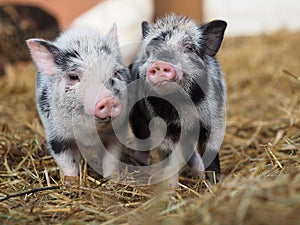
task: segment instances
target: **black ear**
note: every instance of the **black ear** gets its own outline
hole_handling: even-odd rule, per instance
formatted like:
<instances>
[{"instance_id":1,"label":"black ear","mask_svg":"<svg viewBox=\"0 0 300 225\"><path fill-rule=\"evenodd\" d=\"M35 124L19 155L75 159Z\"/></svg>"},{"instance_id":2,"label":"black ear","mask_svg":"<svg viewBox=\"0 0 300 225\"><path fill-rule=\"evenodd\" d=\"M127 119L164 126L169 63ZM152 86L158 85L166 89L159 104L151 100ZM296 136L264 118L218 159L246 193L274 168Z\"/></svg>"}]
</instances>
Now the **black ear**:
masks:
<instances>
[{"instance_id":1,"label":"black ear","mask_svg":"<svg viewBox=\"0 0 300 225\"><path fill-rule=\"evenodd\" d=\"M143 39L146 37L150 29L149 23L147 21L143 21L142 24L142 31Z\"/></svg>"},{"instance_id":2,"label":"black ear","mask_svg":"<svg viewBox=\"0 0 300 225\"><path fill-rule=\"evenodd\" d=\"M203 39L201 44L203 45L205 53L211 56L215 56L219 49L221 45L226 27L227 27L227 23L224 21L220 20L216 20L199 27L202 31Z\"/></svg>"}]
</instances>

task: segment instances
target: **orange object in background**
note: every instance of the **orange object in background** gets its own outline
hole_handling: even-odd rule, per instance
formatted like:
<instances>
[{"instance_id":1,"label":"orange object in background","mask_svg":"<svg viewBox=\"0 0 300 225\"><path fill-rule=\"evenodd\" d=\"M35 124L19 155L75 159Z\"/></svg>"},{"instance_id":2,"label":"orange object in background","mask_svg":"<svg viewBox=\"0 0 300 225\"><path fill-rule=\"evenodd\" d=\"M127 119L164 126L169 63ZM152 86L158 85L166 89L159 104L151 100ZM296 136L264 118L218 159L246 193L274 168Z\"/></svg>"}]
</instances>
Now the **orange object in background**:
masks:
<instances>
[{"instance_id":1,"label":"orange object in background","mask_svg":"<svg viewBox=\"0 0 300 225\"><path fill-rule=\"evenodd\" d=\"M90 0L86 1L80 0L53 0L49 1L43 0L0 0L0 6L6 4L14 4L29 5L39 7L47 12L56 18L61 29L66 29L71 23L74 19L88 10L97 4L105 0ZM191 17L201 23L203 19L203 11L202 0L191 0L184 2L181 0L155 0L155 17L159 17L163 16L167 13L173 12L185 15Z\"/></svg>"},{"instance_id":2,"label":"orange object in background","mask_svg":"<svg viewBox=\"0 0 300 225\"><path fill-rule=\"evenodd\" d=\"M198 22L203 22L203 0L190 0L186 1L178 0L155 0L155 17L161 17L168 13L174 12L180 14L190 17L194 19Z\"/></svg>"},{"instance_id":3,"label":"orange object in background","mask_svg":"<svg viewBox=\"0 0 300 225\"><path fill-rule=\"evenodd\" d=\"M41 0L0 0L0 5L11 4L29 5L38 7L44 10L56 18L61 29L66 29L74 19L103 0L90 0L86 1L80 0L53 0L49 1Z\"/></svg>"}]
</instances>

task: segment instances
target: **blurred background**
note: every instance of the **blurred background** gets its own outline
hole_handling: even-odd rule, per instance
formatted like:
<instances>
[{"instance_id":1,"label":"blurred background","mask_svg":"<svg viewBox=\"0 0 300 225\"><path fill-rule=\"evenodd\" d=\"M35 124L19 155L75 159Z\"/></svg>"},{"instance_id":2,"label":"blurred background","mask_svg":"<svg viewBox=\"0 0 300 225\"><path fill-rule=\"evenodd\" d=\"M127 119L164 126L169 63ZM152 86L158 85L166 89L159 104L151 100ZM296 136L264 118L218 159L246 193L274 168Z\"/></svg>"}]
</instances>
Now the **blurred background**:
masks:
<instances>
[{"instance_id":1,"label":"blurred background","mask_svg":"<svg viewBox=\"0 0 300 225\"><path fill-rule=\"evenodd\" d=\"M93 0L86 1L78 0L54 0L50 1L38 0L0 0L0 73L4 74L3 64L20 60L29 60L29 55L23 40L32 37L38 37L51 40L57 36L59 32L73 26L79 26L86 25L94 27L105 33L109 30L113 22L117 23L120 42L126 62L130 62L133 57L138 46L132 44L139 42L141 36L140 23L144 20L151 21L168 13L174 12L188 16L193 18L200 23L215 19L223 19L227 21L229 25L226 31L226 36L233 36L256 35L263 33L270 33L280 29L288 29L294 31L300 29L300 2L297 0L273 0L271 5L269 1L251 0L191 0L184 2L180 0Z\"/></svg>"}]
</instances>

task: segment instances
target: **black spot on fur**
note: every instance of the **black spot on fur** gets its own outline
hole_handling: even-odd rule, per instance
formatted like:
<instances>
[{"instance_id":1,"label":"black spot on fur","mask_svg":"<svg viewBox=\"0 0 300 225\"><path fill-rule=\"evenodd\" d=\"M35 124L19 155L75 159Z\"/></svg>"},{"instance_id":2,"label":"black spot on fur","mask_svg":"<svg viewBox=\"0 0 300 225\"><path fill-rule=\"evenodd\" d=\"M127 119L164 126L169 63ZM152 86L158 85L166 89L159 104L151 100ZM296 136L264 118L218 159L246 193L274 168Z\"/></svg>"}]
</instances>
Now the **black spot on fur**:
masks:
<instances>
[{"instance_id":1,"label":"black spot on fur","mask_svg":"<svg viewBox=\"0 0 300 225\"><path fill-rule=\"evenodd\" d=\"M161 36L162 40L166 40L166 39L171 37L173 31L169 30L165 30L167 31L162 31L159 36L160 38Z\"/></svg>"},{"instance_id":2,"label":"black spot on fur","mask_svg":"<svg viewBox=\"0 0 300 225\"><path fill-rule=\"evenodd\" d=\"M115 83L114 79L112 77L109 81L109 84L113 87Z\"/></svg>"},{"instance_id":3,"label":"black spot on fur","mask_svg":"<svg viewBox=\"0 0 300 225\"><path fill-rule=\"evenodd\" d=\"M119 89L115 88L113 88L113 91L115 95L119 95L120 91Z\"/></svg>"},{"instance_id":4,"label":"black spot on fur","mask_svg":"<svg viewBox=\"0 0 300 225\"><path fill-rule=\"evenodd\" d=\"M38 101L41 111L46 114L50 113L50 105L48 95L47 87L44 87L42 90L41 94L38 99Z\"/></svg>"},{"instance_id":5,"label":"black spot on fur","mask_svg":"<svg viewBox=\"0 0 300 225\"><path fill-rule=\"evenodd\" d=\"M161 98L157 97L148 97L147 100L152 106L156 115L160 117L168 123L166 124L168 124L178 119L179 117L179 115L174 106L169 102Z\"/></svg>"},{"instance_id":6,"label":"black spot on fur","mask_svg":"<svg viewBox=\"0 0 300 225\"><path fill-rule=\"evenodd\" d=\"M195 105L199 104L204 100L206 96L204 92L200 86L200 85L197 84L196 81L193 81L190 87L189 92L190 95L192 100Z\"/></svg>"},{"instance_id":7,"label":"black spot on fur","mask_svg":"<svg viewBox=\"0 0 300 225\"><path fill-rule=\"evenodd\" d=\"M100 48L99 50L102 51L106 52L107 54L111 54L111 50L109 46L105 44L103 44Z\"/></svg>"},{"instance_id":8,"label":"black spot on fur","mask_svg":"<svg viewBox=\"0 0 300 225\"><path fill-rule=\"evenodd\" d=\"M53 139L49 141L50 146L54 153L57 154L58 154L69 149L76 147L76 144L74 140L65 140Z\"/></svg>"},{"instance_id":9,"label":"black spot on fur","mask_svg":"<svg viewBox=\"0 0 300 225\"><path fill-rule=\"evenodd\" d=\"M203 124L200 123L200 133L198 141L198 151L202 157L206 150L207 152L207 148L206 148L208 140L210 137L211 132L210 127L204 127ZM206 171L214 171L218 176L221 172L220 165L219 154L217 154L212 162L208 165L206 161L203 162L206 169ZM205 154L215 154L212 152L208 152Z\"/></svg>"},{"instance_id":10,"label":"black spot on fur","mask_svg":"<svg viewBox=\"0 0 300 225\"><path fill-rule=\"evenodd\" d=\"M172 141L176 143L179 140L181 132L181 126L176 125L178 124L171 123L169 124L168 125L166 133L166 136L171 137Z\"/></svg>"},{"instance_id":11,"label":"black spot on fur","mask_svg":"<svg viewBox=\"0 0 300 225\"><path fill-rule=\"evenodd\" d=\"M148 46L150 46L156 48L161 45L164 41L164 40L158 38L154 38L149 42Z\"/></svg>"},{"instance_id":12,"label":"black spot on fur","mask_svg":"<svg viewBox=\"0 0 300 225\"><path fill-rule=\"evenodd\" d=\"M204 153L205 152L207 143L210 136L210 128L206 128L200 121L200 132L198 142L198 152L200 153L201 157Z\"/></svg>"},{"instance_id":13,"label":"black spot on fur","mask_svg":"<svg viewBox=\"0 0 300 225\"><path fill-rule=\"evenodd\" d=\"M168 30L167 31L163 31L158 35L152 39L149 43L149 45L156 46L157 46L166 40L166 39L171 37L172 33L172 31Z\"/></svg>"},{"instance_id":14,"label":"black spot on fur","mask_svg":"<svg viewBox=\"0 0 300 225\"><path fill-rule=\"evenodd\" d=\"M80 53L79 55L78 51L74 50L70 51L67 51L64 53L67 59L68 58L80 58Z\"/></svg>"},{"instance_id":15,"label":"black spot on fur","mask_svg":"<svg viewBox=\"0 0 300 225\"><path fill-rule=\"evenodd\" d=\"M152 105L154 111L156 115L163 119L166 122L167 126L166 136L171 138L174 142L178 141L181 131L181 126L177 124L178 120L180 120L179 114L178 113L174 106L169 102L161 98L155 97L150 97L146 100Z\"/></svg>"},{"instance_id":16,"label":"black spot on fur","mask_svg":"<svg viewBox=\"0 0 300 225\"><path fill-rule=\"evenodd\" d=\"M150 134L149 125L148 127L149 121L147 117L146 118L147 111L146 111L145 102L141 100L139 101L137 101L134 106L131 110L129 115L130 121L130 123L133 129L132 129L134 136L140 139L144 139L149 138Z\"/></svg>"},{"instance_id":17,"label":"black spot on fur","mask_svg":"<svg viewBox=\"0 0 300 225\"><path fill-rule=\"evenodd\" d=\"M160 36L158 36L156 37L151 40L155 42L156 41L164 41L165 40L164 37Z\"/></svg>"},{"instance_id":18,"label":"black spot on fur","mask_svg":"<svg viewBox=\"0 0 300 225\"><path fill-rule=\"evenodd\" d=\"M56 54L54 54L54 58L56 65L58 65L63 71L67 71L67 70L72 64L72 60L73 62L75 58L80 59L81 57L79 53L75 50L67 50L63 51L60 51Z\"/></svg>"}]
</instances>

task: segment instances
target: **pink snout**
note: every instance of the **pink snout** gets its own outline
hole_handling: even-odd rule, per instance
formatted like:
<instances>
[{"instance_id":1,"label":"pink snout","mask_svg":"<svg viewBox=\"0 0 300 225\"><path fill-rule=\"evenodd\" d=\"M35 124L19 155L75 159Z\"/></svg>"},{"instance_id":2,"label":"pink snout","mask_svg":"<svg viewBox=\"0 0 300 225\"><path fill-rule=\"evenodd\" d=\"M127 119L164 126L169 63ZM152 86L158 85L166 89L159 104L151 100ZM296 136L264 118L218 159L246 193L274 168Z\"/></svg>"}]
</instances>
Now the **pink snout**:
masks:
<instances>
[{"instance_id":1,"label":"pink snout","mask_svg":"<svg viewBox=\"0 0 300 225\"><path fill-rule=\"evenodd\" d=\"M171 81L175 80L176 76L176 71L174 67L170 64L162 61L159 61L155 62L151 65L149 67L147 71L147 75L150 82L154 84L164 81Z\"/></svg>"},{"instance_id":2,"label":"pink snout","mask_svg":"<svg viewBox=\"0 0 300 225\"><path fill-rule=\"evenodd\" d=\"M109 97L106 97L101 100L96 104L94 112L95 116L96 117L100 119L114 118L118 116L121 112L122 108L121 102L116 98L112 96L107 96Z\"/></svg>"}]
</instances>

